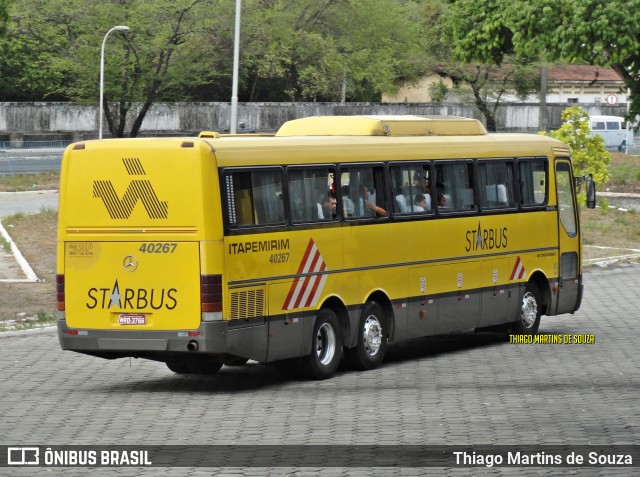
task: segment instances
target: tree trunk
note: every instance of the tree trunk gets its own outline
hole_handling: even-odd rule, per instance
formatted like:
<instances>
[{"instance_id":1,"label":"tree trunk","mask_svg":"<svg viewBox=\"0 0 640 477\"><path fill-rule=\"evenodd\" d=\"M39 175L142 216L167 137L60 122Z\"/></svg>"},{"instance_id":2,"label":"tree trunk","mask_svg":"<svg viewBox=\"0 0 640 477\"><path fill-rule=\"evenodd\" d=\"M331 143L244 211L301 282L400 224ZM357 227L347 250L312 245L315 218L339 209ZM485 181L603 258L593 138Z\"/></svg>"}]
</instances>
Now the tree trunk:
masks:
<instances>
[{"instance_id":1,"label":"tree trunk","mask_svg":"<svg viewBox=\"0 0 640 477\"><path fill-rule=\"evenodd\" d=\"M484 116L486 125L486 129L490 132L497 132L497 124L495 116L484 99L482 97L480 88L478 88L477 84L471 84L476 106Z\"/></svg>"}]
</instances>

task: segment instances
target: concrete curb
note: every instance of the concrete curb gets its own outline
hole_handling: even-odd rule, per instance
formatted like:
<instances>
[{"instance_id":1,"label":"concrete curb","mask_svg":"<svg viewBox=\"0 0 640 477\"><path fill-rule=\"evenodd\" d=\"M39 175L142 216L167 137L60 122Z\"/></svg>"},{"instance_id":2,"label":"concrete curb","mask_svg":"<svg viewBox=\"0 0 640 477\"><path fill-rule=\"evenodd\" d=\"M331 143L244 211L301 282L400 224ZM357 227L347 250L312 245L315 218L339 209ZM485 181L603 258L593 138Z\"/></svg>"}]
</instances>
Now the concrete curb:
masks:
<instances>
[{"instance_id":1,"label":"concrete curb","mask_svg":"<svg viewBox=\"0 0 640 477\"><path fill-rule=\"evenodd\" d=\"M57 325L55 324L21 330L12 330L8 331L0 332L0 339L14 337L19 336L23 336L43 334L50 333L52 334L57 331Z\"/></svg>"},{"instance_id":2,"label":"concrete curb","mask_svg":"<svg viewBox=\"0 0 640 477\"><path fill-rule=\"evenodd\" d=\"M11 250L13 254L15 259L20 266L23 272L27 277L26 279L0 279L0 282L38 282L39 280L37 276L24 257L21 253L18 248L0 222L0 235L10 244Z\"/></svg>"}]
</instances>

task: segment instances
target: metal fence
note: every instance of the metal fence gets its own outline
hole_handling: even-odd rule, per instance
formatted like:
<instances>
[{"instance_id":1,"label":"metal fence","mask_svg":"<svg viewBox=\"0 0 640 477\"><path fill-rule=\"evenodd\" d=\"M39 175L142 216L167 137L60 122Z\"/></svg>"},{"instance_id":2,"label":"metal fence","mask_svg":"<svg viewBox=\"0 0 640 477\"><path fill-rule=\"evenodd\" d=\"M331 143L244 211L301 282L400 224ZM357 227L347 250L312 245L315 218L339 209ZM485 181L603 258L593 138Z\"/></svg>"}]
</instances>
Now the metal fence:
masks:
<instances>
[{"instance_id":1,"label":"metal fence","mask_svg":"<svg viewBox=\"0 0 640 477\"><path fill-rule=\"evenodd\" d=\"M62 155L65 149L73 141L58 140L54 141L0 141L0 174L17 174L59 171Z\"/></svg>"}]
</instances>

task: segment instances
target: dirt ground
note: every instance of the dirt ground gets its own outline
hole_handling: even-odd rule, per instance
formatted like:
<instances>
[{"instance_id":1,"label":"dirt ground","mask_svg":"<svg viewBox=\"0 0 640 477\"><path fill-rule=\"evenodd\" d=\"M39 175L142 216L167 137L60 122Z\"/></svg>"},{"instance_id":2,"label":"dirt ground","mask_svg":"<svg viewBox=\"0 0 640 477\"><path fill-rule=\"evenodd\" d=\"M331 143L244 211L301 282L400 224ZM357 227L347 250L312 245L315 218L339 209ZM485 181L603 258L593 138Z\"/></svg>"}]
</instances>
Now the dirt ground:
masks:
<instances>
[{"instance_id":1,"label":"dirt ground","mask_svg":"<svg viewBox=\"0 0 640 477\"><path fill-rule=\"evenodd\" d=\"M37 283L0 283L0 320L14 319L18 317L20 313L26 313L26 316L35 316L39 314L56 315L56 307L55 296L56 290L55 282L56 256L56 234L57 212L48 211L33 215L20 215L3 220L3 225L41 282Z\"/></svg>"}]
</instances>

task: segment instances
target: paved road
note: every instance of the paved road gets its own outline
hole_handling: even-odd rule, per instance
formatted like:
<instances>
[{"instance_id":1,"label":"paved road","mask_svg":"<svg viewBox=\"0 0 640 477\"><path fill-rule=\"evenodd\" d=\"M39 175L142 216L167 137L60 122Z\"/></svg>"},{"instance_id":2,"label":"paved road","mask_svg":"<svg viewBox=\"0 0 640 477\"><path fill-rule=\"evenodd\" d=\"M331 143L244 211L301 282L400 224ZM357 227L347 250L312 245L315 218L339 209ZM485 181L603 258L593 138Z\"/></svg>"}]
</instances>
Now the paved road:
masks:
<instances>
[{"instance_id":1,"label":"paved road","mask_svg":"<svg viewBox=\"0 0 640 477\"><path fill-rule=\"evenodd\" d=\"M582 308L576 315L543 319L542 334L593 334L595 344L511 344L495 335L465 333L442 338L422 339L390 346L388 358L380 369L366 372L341 371L331 380L318 382L286 380L270 367L252 363L242 368L223 367L219 374L211 377L183 377L170 373L163 364L141 360L103 360L60 350L55 332L13 336L0 334L0 361L3 367L0 383L0 442L8 445L185 444L318 444L323 445L424 444L441 445L503 444L525 449L527 445L640 444L640 371L638 363L640 264L589 270L586 275L586 293ZM466 475L487 472L485 468L438 469L434 468L313 468L245 468L207 469L199 468L96 469L90 475L305 475ZM499 468L489 472L501 475L559 474L562 468ZM579 469L580 475L631 475L633 469L623 468ZM45 469L4 469L2 475L53 475ZM65 469L64 475L87 475L88 469Z\"/></svg>"},{"instance_id":2,"label":"paved road","mask_svg":"<svg viewBox=\"0 0 640 477\"><path fill-rule=\"evenodd\" d=\"M30 152L27 150L20 150L18 156L12 156L13 151L8 153L5 151L0 150L0 174L12 174L41 172L60 171L63 149L55 152L43 153L36 150Z\"/></svg>"},{"instance_id":3,"label":"paved road","mask_svg":"<svg viewBox=\"0 0 640 477\"><path fill-rule=\"evenodd\" d=\"M0 192L0 217L8 216L19 212L30 213L36 213L44 209L48 209L57 210L58 206L58 191L28 191L26 192Z\"/></svg>"}]
</instances>

